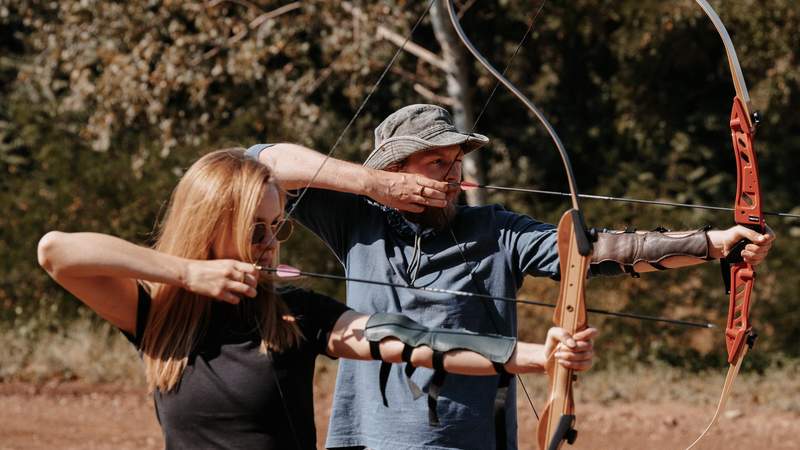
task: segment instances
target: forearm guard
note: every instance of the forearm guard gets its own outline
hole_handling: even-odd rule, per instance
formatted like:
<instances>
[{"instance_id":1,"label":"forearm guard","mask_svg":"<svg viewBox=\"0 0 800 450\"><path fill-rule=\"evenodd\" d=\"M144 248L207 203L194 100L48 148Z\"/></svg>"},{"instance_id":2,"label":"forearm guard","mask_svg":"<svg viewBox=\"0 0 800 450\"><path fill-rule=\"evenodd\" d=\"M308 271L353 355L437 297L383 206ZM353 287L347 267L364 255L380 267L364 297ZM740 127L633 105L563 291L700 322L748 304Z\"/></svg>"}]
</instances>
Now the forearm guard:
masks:
<instances>
[{"instance_id":1,"label":"forearm guard","mask_svg":"<svg viewBox=\"0 0 800 450\"><path fill-rule=\"evenodd\" d=\"M454 350L467 350L476 352L493 362L503 364L507 362L513 353L516 343L516 339L511 337L493 334L480 334L462 330L456 330L440 328L429 328L401 314L385 313L378 313L370 316L365 329L365 337L371 342L379 342L386 338L393 337L414 348L424 346L431 348L435 352L445 353Z\"/></svg>"},{"instance_id":2,"label":"forearm guard","mask_svg":"<svg viewBox=\"0 0 800 450\"><path fill-rule=\"evenodd\" d=\"M664 259L675 256L689 256L709 260L709 253L706 229L702 229L695 232L680 236L667 235L662 230L640 233L634 231L618 232L601 232L597 234L598 238L594 246L594 251L592 257L592 265L614 263L619 265L625 272L638 277L633 267L640 262L644 262L659 270L664 270L668 268L661 264Z\"/></svg>"},{"instance_id":3,"label":"forearm guard","mask_svg":"<svg viewBox=\"0 0 800 450\"><path fill-rule=\"evenodd\" d=\"M446 373L443 362L444 353L454 350L469 350L480 354L491 361L496 371L507 378L507 374L503 366L511 357L516 345L516 338L492 334L480 334L467 331L427 327L401 314L387 313L376 313L369 318L365 328L364 335L369 342L372 358L383 361L379 346L382 340L388 338L396 338L404 344L402 359L406 364L405 372L410 390L416 400L422 395L422 390L410 379L415 369L411 362L411 354L416 347L427 346L433 350L433 361L434 375L428 390L429 421L431 425L439 425L436 404ZM389 406L385 393L391 364L383 362L380 371L380 387L384 405Z\"/></svg>"}]
</instances>

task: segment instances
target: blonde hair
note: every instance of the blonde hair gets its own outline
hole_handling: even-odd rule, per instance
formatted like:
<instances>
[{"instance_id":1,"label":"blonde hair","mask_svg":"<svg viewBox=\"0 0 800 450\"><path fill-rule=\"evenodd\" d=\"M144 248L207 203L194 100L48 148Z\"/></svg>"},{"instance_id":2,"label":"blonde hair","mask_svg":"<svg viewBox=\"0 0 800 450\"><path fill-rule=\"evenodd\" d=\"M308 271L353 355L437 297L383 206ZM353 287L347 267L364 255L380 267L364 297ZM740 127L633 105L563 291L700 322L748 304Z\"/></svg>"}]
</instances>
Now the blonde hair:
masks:
<instances>
[{"instance_id":1,"label":"blonde hair","mask_svg":"<svg viewBox=\"0 0 800 450\"><path fill-rule=\"evenodd\" d=\"M259 203L272 184L270 168L245 155L243 148L214 151L202 157L190 167L173 191L164 219L158 228L155 249L164 253L190 259L204 260L213 258L213 243L221 239L232 239L240 260L253 261L250 234ZM178 286L163 284L152 284L153 305L142 339L142 350L148 389L167 392L176 387L187 364L189 356L202 337L209 323L212 299L188 291ZM268 282L259 287L257 298L243 300L242 306L246 314L255 314L261 337L261 352L280 351L297 345L302 336L296 323L292 320L287 306ZM280 194L282 208L284 197Z\"/></svg>"}]
</instances>

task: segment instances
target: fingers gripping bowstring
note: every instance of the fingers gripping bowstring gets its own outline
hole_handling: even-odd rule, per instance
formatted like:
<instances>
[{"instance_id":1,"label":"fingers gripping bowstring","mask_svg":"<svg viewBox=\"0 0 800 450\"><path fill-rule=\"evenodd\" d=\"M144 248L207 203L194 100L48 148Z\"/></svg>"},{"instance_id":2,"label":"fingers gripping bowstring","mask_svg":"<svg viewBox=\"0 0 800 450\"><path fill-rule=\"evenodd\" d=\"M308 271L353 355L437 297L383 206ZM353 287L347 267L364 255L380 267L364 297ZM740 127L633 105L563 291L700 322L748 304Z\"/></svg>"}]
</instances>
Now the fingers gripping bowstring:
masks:
<instances>
[{"instance_id":1,"label":"fingers gripping bowstring","mask_svg":"<svg viewBox=\"0 0 800 450\"><path fill-rule=\"evenodd\" d=\"M264 249L256 260L259 261L274 242L282 229L293 215L297 207L300 203L323 169L326 164L340 144L346 134L361 114L373 95L377 90L413 35L416 30L428 14L435 0L429 0L428 5L418 18L406 37L402 44L395 52L376 81L372 86L354 114L340 133L312 177L301 191L289 210L285 215L285 219L279 226Z\"/></svg>"}]
</instances>

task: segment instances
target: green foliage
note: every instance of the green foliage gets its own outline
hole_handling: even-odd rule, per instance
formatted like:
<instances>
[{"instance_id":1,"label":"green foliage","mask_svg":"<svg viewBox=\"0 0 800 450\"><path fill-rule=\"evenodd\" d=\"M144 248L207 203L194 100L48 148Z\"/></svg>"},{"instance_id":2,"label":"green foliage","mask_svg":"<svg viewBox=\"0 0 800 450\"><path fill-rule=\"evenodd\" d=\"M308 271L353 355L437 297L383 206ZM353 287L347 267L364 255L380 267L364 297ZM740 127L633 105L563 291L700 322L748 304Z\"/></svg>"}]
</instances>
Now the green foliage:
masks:
<instances>
[{"instance_id":1,"label":"green foliage","mask_svg":"<svg viewBox=\"0 0 800 450\"><path fill-rule=\"evenodd\" d=\"M426 2L302 2L301 7L264 20L265 14L287 2L183 2L171 0L139 2L66 1L60 2L0 0L0 255L0 325L23 337L63 330L72 319L91 316L36 266L36 241L50 229L99 231L146 244L161 209L182 171L201 154L214 148L291 140L328 152L397 48L376 36L379 24L406 35ZM508 76L541 107L559 132L573 160L581 192L721 205L729 205L736 185L727 123L733 91L722 45L712 25L691 0L622 2L582 0L546 4L535 22L533 34L512 63ZM767 210L800 210L800 161L792 154L799 143L798 62L800 7L792 0L714 2L736 45L753 101L763 118L757 142ZM494 140L485 152L492 184L557 189L566 187L558 156L544 130L502 89L494 96L477 128ZM709 266L646 276L639 280L592 280L589 300L595 306L723 323L727 304L716 267ZM774 218L770 223L781 237L769 261L760 268L753 318L762 336L752 360L763 367L773 354L800 355L797 344L800 273L794 256L800 249L798 223ZM604 351L642 362L657 359L692 368L723 364L722 335L621 321L602 320ZM445 92L444 75L404 53L337 147L333 156L358 161L371 150L371 129L391 111L408 103L427 102L414 91L414 82L438 93ZM476 2L464 15L463 25L480 49L500 68L510 58L535 8L523 1ZM730 215L586 201L586 218L595 227L650 229L660 225L675 229L730 225ZM299 232L285 250L289 264L328 273L340 270L328 250L306 232ZM555 222L566 205L558 199L491 193L491 200L544 220ZM478 107L487 99L495 81L477 68ZM414 36L414 42L435 51L438 45L427 21ZM340 284L314 282L312 287L343 296Z\"/></svg>"}]
</instances>

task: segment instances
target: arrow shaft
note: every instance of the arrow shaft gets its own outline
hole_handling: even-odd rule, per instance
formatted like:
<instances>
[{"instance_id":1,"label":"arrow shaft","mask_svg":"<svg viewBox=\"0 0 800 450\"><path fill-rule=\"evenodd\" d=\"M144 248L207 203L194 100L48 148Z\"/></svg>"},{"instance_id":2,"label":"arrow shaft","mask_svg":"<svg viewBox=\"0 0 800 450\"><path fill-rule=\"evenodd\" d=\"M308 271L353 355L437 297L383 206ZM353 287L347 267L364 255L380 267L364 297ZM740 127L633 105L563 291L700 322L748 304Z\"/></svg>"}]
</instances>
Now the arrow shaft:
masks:
<instances>
[{"instance_id":1,"label":"arrow shaft","mask_svg":"<svg viewBox=\"0 0 800 450\"><path fill-rule=\"evenodd\" d=\"M374 280L303 271L291 271L295 276L301 276L341 281L345 281L399 288L410 290L427 292L490 300L511 303L516 303L542 307L555 308L554 304L536 300L505 297L432 287L409 286ZM631 313L617 312L593 308L587 308L587 312L615 317L633 319L699 328L713 328L714 324L696 322ZM262 267L261 272L276 273L279 269Z\"/></svg>"},{"instance_id":2,"label":"arrow shaft","mask_svg":"<svg viewBox=\"0 0 800 450\"><path fill-rule=\"evenodd\" d=\"M636 198L608 196L588 194L578 194L579 198L630 203L660 205L658 206L679 207L719 211L734 211L735 208L715 206L663 201L638 199ZM473 185L469 184L466 189L474 188L540 194L545 195L569 197L571 194L564 192L523 188L509 187L493 185ZM763 214L773 216L800 219L800 215L783 212L774 212L764 211Z\"/></svg>"}]
</instances>

